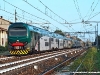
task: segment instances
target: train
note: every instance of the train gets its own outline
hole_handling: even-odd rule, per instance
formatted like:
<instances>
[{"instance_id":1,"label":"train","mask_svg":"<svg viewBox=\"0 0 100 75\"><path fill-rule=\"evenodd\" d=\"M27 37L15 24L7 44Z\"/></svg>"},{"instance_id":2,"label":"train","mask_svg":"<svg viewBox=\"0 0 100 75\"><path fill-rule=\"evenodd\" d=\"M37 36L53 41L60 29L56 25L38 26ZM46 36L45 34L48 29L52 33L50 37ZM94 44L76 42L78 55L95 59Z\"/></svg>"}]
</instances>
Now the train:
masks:
<instances>
[{"instance_id":1,"label":"train","mask_svg":"<svg viewBox=\"0 0 100 75\"><path fill-rule=\"evenodd\" d=\"M56 33L52 32L49 31L35 26L25 23L21 22L14 22L16 23L11 23L13 24L9 25L8 30L8 49L10 53L10 54L15 55L21 55L30 54L38 52L52 51L55 50L67 48L80 47L81 45L79 41L77 40L71 39Z\"/></svg>"}]
</instances>

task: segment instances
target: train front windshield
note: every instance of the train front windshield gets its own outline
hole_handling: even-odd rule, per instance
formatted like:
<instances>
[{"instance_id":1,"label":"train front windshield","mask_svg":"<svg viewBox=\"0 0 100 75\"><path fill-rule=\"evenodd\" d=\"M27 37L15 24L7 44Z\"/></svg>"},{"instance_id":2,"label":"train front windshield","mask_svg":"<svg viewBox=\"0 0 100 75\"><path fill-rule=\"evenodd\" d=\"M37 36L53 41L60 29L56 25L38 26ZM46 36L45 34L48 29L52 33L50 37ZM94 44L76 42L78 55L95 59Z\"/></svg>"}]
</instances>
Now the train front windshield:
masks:
<instances>
[{"instance_id":1,"label":"train front windshield","mask_svg":"<svg viewBox=\"0 0 100 75\"><path fill-rule=\"evenodd\" d=\"M10 28L9 31L9 36L27 36L27 29L24 27L12 27L14 28Z\"/></svg>"}]
</instances>

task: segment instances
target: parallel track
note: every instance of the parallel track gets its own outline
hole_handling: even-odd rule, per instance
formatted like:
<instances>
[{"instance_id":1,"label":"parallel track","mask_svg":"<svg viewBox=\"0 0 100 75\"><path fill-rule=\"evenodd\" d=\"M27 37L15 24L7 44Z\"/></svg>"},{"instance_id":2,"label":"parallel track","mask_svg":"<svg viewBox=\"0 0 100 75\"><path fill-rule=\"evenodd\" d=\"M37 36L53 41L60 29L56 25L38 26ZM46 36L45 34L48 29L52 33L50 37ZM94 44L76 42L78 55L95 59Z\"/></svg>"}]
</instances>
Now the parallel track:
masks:
<instances>
[{"instance_id":1,"label":"parallel track","mask_svg":"<svg viewBox=\"0 0 100 75\"><path fill-rule=\"evenodd\" d=\"M66 55L70 53L71 54L72 52L72 55L74 51L74 53L82 50L78 50L70 49L68 50L56 51L52 53L53 52L51 52L47 54L43 53L45 54L40 54L28 56L24 56L26 57L24 59L22 55L22 59L20 56L20 60L17 60L17 58L14 62L14 60L11 59L15 58L17 57L10 57L0 58L1 59L6 61L9 60L12 60L12 61L5 63L5 62L0 64L0 74L3 75L1 74L5 75L7 74L11 75L9 74L13 72L13 69L15 71L16 69L19 73L20 69L21 68L34 64L44 61L50 59L57 57L59 57L63 55ZM4 59L8 59L6 60ZM19 69L19 70L18 71L18 69Z\"/></svg>"}]
</instances>

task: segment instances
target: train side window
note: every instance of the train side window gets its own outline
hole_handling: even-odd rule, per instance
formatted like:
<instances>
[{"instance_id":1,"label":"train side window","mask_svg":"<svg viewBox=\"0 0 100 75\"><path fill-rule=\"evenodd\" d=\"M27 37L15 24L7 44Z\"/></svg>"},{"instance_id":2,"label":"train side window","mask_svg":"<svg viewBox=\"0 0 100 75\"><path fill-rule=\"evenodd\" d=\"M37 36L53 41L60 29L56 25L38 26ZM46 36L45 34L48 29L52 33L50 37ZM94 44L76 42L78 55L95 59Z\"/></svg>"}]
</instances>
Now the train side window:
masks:
<instances>
[{"instance_id":1,"label":"train side window","mask_svg":"<svg viewBox=\"0 0 100 75\"><path fill-rule=\"evenodd\" d=\"M36 34L35 36L35 41L36 39Z\"/></svg>"},{"instance_id":2,"label":"train side window","mask_svg":"<svg viewBox=\"0 0 100 75\"><path fill-rule=\"evenodd\" d=\"M35 35L35 40L37 40L37 35Z\"/></svg>"},{"instance_id":3,"label":"train side window","mask_svg":"<svg viewBox=\"0 0 100 75\"><path fill-rule=\"evenodd\" d=\"M56 39L56 42L58 42L58 39Z\"/></svg>"},{"instance_id":4,"label":"train side window","mask_svg":"<svg viewBox=\"0 0 100 75\"><path fill-rule=\"evenodd\" d=\"M63 46L63 43L60 43L60 46Z\"/></svg>"},{"instance_id":5,"label":"train side window","mask_svg":"<svg viewBox=\"0 0 100 75\"><path fill-rule=\"evenodd\" d=\"M53 38L51 38L51 41L53 41Z\"/></svg>"},{"instance_id":6,"label":"train side window","mask_svg":"<svg viewBox=\"0 0 100 75\"><path fill-rule=\"evenodd\" d=\"M44 41L47 41L47 39L44 39Z\"/></svg>"},{"instance_id":7,"label":"train side window","mask_svg":"<svg viewBox=\"0 0 100 75\"><path fill-rule=\"evenodd\" d=\"M45 42L45 46L49 46L49 43L47 42Z\"/></svg>"},{"instance_id":8,"label":"train side window","mask_svg":"<svg viewBox=\"0 0 100 75\"><path fill-rule=\"evenodd\" d=\"M38 41L40 39L40 35L38 35Z\"/></svg>"}]
</instances>

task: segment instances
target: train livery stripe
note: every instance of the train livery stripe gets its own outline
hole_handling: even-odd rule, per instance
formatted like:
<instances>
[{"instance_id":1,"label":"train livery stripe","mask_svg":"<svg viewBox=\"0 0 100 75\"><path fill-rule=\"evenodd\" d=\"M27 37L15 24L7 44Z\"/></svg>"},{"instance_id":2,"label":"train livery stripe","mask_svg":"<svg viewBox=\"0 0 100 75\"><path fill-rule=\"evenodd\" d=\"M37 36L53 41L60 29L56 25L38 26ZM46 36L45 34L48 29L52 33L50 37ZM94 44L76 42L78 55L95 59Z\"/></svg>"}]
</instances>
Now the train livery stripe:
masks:
<instances>
[{"instance_id":1,"label":"train livery stripe","mask_svg":"<svg viewBox=\"0 0 100 75\"><path fill-rule=\"evenodd\" d=\"M27 54L29 53L29 50L11 50L10 53L15 55L18 54L22 54L20 55Z\"/></svg>"}]
</instances>

